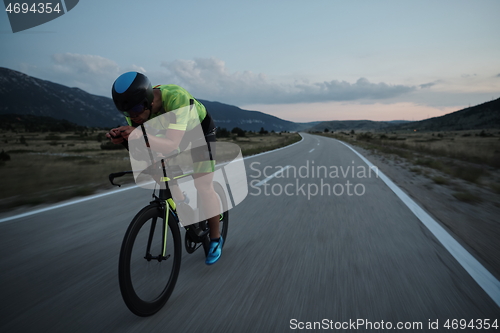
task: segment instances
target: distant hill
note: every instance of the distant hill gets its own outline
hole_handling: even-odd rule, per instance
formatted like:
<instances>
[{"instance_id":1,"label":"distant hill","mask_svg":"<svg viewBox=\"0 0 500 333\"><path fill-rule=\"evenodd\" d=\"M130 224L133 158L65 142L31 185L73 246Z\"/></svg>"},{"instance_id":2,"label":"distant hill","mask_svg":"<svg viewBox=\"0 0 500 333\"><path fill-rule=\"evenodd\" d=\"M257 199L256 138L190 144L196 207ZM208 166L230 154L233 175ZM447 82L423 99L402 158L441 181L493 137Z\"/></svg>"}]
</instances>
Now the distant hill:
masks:
<instances>
[{"instance_id":1,"label":"distant hill","mask_svg":"<svg viewBox=\"0 0 500 333\"><path fill-rule=\"evenodd\" d=\"M407 123L407 121L381 121L359 120L348 120L346 121L325 121L318 124L308 129L308 131L315 132L322 132L326 129L329 131L349 131L353 130L358 131L380 131L392 126L397 123Z\"/></svg>"},{"instance_id":2,"label":"distant hill","mask_svg":"<svg viewBox=\"0 0 500 333\"><path fill-rule=\"evenodd\" d=\"M430 118L425 120L392 126L387 130L407 130L430 131L441 131L464 130L487 129L500 128L500 98L495 100L461 110L438 117Z\"/></svg>"},{"instance_id":3,"label":"distant hill","mask_svg":"<svg viewBox=\"0 0 500 333\"><path fill-rule=\"evenodd\" d=\"M107 97L92 95L78 88L72 88L44 80L38 79L16 71L0 67L0 115L14 114L51 117L56 119L65 120L82 126L97 127L113 127L120 124L125 124L124 118L116 109L112 100ZM269 131L298 131L312 126L319 122L305 123L296 123L288 121L257 111L247 111L231 105L215 102L200 100L207 108L215 120L218 127L230 130L235 127L239 127L245 130L259 131L262 127Z\"/></svg>"},{"instance_id":4,"label":"distant hill","mask_svg":"<svg viewBox=\"0 0 500 333\"><path fill-rule=\"evenodd\" d=\"M237 126L245 130L258 131L263 127L266 130L271 131L273 130L277 132L282 131L302 131L320 122L302 123L297 123L281 119L280 118L257 111L250 111L241 109L238 107L217 102L213 102L199 99L199 101L202 102L213 117L217 126L223 128L230 130Z\"/></svg>"},{"instance_id":5,"label":"distant hill","mask_svg":"<svg viewBox=\"0 0 500 333\"><path fill-rule=\"evenodd\" d=\"M14 131L18 130L30 132L61 132L76 131L80 132L86 130L86 127L75 124L66 120L61 120L46 116L22 115L8 114L6 115L0 115L0 130L10 130Z\"/></svg>"},{"instance_id":6,"label":"distant hill","mask_svg":"<svg viewBox=\"0 0 500 333\"><path fill-rule=\"evenodd\" d=\"M441 116L413 122L407 121L372 121L368 120L350 121L328 121L322 122L308 129L308 131L319 131L323 132L326 128L330 131L348 131L352 130L365 131L394 131L407 130L430 131L444 131L463 130L486 129L493 129L500 128L500 98L495 100L461 110Z\"/></svg>"},{"instance_id":7,"label":"distant hill","mask_svg":"<svg viewBox=\"0 0 500 333\"><path fill-rule=\"evenodd\" d=\"M2 102L0 106L0 114L11 114L41 116L51 117L57 119L64 119L68 121L82 126L99 127L108 127L115 126L123 123L123 117L119 114L110 98L89 94L78 88L70 88L62 85L32 77L22 73L5 68L0 68L0 99Z\"/></svg>"}]
</instances>

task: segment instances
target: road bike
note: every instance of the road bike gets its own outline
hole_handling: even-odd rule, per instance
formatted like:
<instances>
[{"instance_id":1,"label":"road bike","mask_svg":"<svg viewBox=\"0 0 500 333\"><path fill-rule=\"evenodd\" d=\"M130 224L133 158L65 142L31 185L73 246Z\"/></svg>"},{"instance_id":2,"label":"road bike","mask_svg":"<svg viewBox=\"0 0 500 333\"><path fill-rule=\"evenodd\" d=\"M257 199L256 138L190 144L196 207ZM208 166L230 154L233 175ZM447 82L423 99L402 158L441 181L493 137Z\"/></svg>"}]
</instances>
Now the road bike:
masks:
<instances>
[{"instance_id":1,"label":"road bike","mask_svg":"<svg viewBox=\"0 0 500 333\"><path fill-rule=\"evenodd\" d=\"M162 185L156 196L156 189L153 189L152 201L137 213L130 224L125 234L120 251L119 262L119 281L121 293L125 303L132 312L139 316L150 316L156 313L166 304L176 284L180 269L182 253L181 228L185 228L184 247L189 254L194 253L198 248L203 247L206 256L209 249L209 228L207 220L188 225L183 225L178 213L182 210L184 216L195 213L191 207L184 203L175 204L168 182L171 180L167 175L166 163L162 159L161 166L164 175L160 179ZM228 211L228 202L222 185L214 180L213 185L220 202L220 233L226 244L229 218ZM134 173L133 170L109 174L109 179L112 185L121 186L112 182L115 178ZM191 174L174 175L172 179L179 180Z\"/></svg>"}]
</instances>

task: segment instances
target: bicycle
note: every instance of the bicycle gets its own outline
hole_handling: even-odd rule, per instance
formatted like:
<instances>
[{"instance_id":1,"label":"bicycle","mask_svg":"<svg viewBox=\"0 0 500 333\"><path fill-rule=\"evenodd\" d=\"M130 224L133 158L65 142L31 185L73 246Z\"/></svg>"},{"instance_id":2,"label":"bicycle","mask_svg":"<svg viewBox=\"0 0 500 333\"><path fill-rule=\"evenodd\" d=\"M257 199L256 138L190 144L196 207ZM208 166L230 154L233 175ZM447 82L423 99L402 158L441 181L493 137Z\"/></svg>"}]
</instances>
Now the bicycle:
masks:
<instances>
[{"instance_id":1,"label":"bicycle","mask_svg":"<svg viewBox=\"0 0 500 333\"><path fill-rule=\"evenodd\" d=\"M153 188L153 200L136 214L125 233L120 252L119 261L119 281L121 293L124 301L128 308L135 314L139 316L150 316L156 313L166 304L174 289L180 271L182 251L181 237L179 225L183 225L178 213L181 208L189 212L190 207L182 202L178 205L174 202L168 183L168 178L164 161L162 161L163 175L160 180L166 188L160 188L157 196ZM209 250L210 238L207 220L181 227L185 228L184 247L190 255L202 246L206 256ZM226 244L229 218L228 211L228 202L222 185L214 180L214 188L219 198L221 204L220 225L220 233ZM121 186L112 182L115 178L134 173L133 170L109 174L109 179L112 185ZM189 173L171 178L176 180L189 176Z\"/></svg>"}]
</instances>

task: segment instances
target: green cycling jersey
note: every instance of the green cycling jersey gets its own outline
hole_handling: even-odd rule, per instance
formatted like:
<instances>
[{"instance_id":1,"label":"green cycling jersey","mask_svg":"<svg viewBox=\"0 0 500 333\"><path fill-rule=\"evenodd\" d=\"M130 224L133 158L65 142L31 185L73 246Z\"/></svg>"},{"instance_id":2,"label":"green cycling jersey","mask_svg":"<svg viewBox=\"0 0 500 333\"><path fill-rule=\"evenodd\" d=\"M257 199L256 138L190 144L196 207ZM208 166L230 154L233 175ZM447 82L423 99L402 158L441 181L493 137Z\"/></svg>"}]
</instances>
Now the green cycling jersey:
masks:
<instances>
[{"instance_id":1,"label":"green cycling jersey","mask_svg":"<svg viewBox=\"0 0 500 333\"><path fill-rule=\"evenodd\" d=\"M158 85L152 88L155 89L160 89L162 100L162 111L158 113L150 115L150 119L154 118L166 112L175 112L175 121L168 124L167 128L184 131L188 131L192 129L203 121L207 115L207 112L203 104L198 101L185 89L177 85L170 84L168 85ZM131 126L137 127L137 124L133 123L129 117L126 117L127 123Z\"/></svg>"}]
</instances>

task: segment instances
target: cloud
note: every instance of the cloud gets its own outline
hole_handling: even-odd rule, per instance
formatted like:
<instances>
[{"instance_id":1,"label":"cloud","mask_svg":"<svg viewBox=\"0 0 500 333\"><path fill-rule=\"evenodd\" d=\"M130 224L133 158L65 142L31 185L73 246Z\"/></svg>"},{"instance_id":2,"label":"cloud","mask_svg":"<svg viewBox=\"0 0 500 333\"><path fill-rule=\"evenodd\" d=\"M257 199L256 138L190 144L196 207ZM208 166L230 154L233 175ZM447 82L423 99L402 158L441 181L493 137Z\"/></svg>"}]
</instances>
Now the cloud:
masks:
<instances>
[{"instance_id":1,"label":"cloud","mask_svg":"<svg viewBox=\"0 0 500 333\"><path fill-rule=\"evenodd\" d=\"M432 82L428 83L419 85L420 88L423 89L429 88L437 84L435 83L437 82Z\"/></svg>"},{"instance_id":2,"label":"cloud","mask_svg":"<svg viewBox=\"0 0 500 333\"><path fill-rule=\"evenodd\" d=\"M65 85L71 87L77 87L93 94L111 97L111 87L114 81L120 74L130 71L138 71L146 74L146 70L142 67L134 65L130 65L124 68L120 67L117 63L109 59L95 55L67 53L60 53L51 55L51 64L47 67L38 67L27 64L20 64L20 70L29 75Z\"/></svg>"},{"instance_id":3,"label":"cloud","mask_svg":"<svg viewBox=\"0 0 500 333\"><path fill-rule=\"evenodd\" d=\"M162 62L161 66L167 69L168 73L166 78L171 82L185 87L200 98L219 100L234 104L257 103L268 104L337 101L372 100L391 98L412 92L417 87L400 85L391 85L384 83L373 83L364 78L360 78L354 83L336 80L313 83L306 82L278 83L269 79L263 74L256 74L250 71L238 72L232 72L227 69L225 63L221 60L212 58L206 59L197 58L193 60L178 60L171 62Z\"/></svg>"},{"instance_id":4,"label":"cloud","mask_svg":"<svg viewBox=\"0 0 500 333\"><path fill-rule=\"evenodd\" d=\"M119 66L113 61L100 56L92 55L87 55L67 53L57 54L52 55L52 60L55 65L57 70L64 72L71 72L86 75L92 75L106 73L118 74Z\"/></svg>"}]
</instances>

